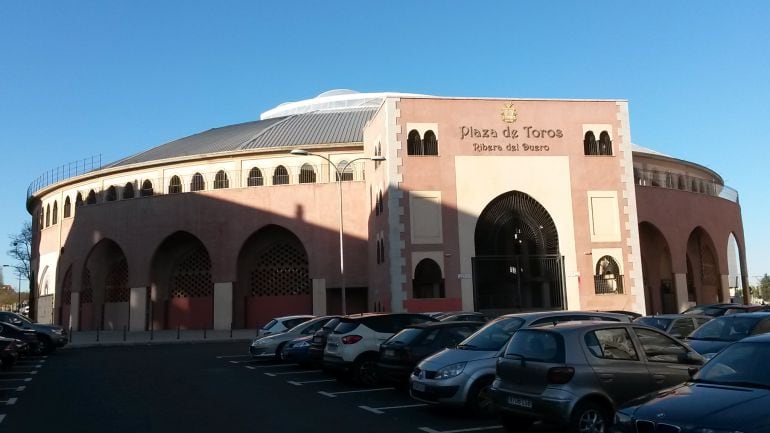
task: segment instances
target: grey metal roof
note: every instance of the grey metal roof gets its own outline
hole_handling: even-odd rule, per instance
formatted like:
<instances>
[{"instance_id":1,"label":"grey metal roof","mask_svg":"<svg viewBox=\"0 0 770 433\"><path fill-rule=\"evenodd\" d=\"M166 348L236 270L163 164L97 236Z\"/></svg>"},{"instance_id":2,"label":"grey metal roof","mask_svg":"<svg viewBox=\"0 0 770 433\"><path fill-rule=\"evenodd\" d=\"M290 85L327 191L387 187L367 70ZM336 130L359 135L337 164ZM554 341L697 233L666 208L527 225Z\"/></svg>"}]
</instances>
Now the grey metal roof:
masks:
<instances>
[{"instance_id":1,"label":"grey metal roof","mask_svg":"<svg viewBox=\"0 0 770 433\"><path fill-rule=\"evenodd\" d=\"M363 142L363 126L372 118L377 109L365 108L305 113L290 116L273 118L216 128L176 140L170 142L112 163L106 167L115 167L181 157L255 149L280 148L311 144L321 144Z\"/></svg>"}]
</instances>

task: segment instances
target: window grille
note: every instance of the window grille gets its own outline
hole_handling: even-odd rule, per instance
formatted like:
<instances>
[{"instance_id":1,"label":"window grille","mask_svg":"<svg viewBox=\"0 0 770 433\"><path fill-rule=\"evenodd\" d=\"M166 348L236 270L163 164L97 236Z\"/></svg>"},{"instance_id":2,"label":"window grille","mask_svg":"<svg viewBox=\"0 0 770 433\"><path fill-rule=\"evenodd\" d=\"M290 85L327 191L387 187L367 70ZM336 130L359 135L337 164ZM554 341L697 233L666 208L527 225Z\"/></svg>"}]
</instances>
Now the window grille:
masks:
<instances>
[{"instance_id":1,"label":"window grille","mask_svg":"<svg viewBox=\"0 0 770 433\"><path fill-rule=\"evenodd\" d=\"M72 277L72 267L70 266L67 271L62 281L62 298L61 305L71 305Z\"/></svg>"},{"instance_id":2,"label":"window grille","mask_svg":"<svg viewBox=\"0 0 770 433\"><path fill-rule=\"evenodd\" d=\"M213 285L212 278L210 273L211 263L209 255L204 246L200 245L179 262L172 272L172 287L170 292L172 297L182 298L203 297L212 296L213 292Z\"/></svg>"},{"instance_id":3,"label":"window grille","mask_svg":"<svg viewBox=\"0 0 770 433\"><path fill-rule=\"evenodd\" d=\"M595 292L597 294L623 294L623 277L619 270L617 262L610 256L607 255L600 258L596 265L596 271L594 276Z\"/></svg>"},{"instance_id":4,"label":"window grille","mask_svg":"<svg viewBox=\"0 0 770 433\"><path fill-rule=\"evenodd\" d=\"M289 183L289 175L287 170L283 165L276 167L273 177L273 185L281 185Z\"/></svg>"},{"instance_id":5,"label":"window grille","mask_svg":"<svg viewBox=\"0 0 770 433\"><path fill-rule=\"evenodd\" d=\"M255 267L250 274L250 288L251 296L288 296L311 295L311 288L307 258L306 254L299 246L287 243L275 243L258 260Z\"/></svg>"},{"instance_id":6,"label":"window grille","mask_svg":"<svg viewBox=\"0 0 770 433\"><path fill-rule=\"evenodd\" d=\"M142 187L140 191L140 196L143 197L152 196L154 193L152 182L150 180L146 180L142 183Z\"/></svg>"},{"instance_id":7,"label":"window grille","mask_svg":"<svg viewBox=\"0 0 770 433\"><path fill-rule=\"evenodd\" d=\"M407 151L408 155L422 155L422 141L419 133L416 129L409 132L407 142Z\"/></svg>"},{"instance_id":8,"label":"window grille","mask_svg":"<svg viewBox=\"0 0 770 433\"><path fill-rule=\"evenodd\" d=\"M227 174L222 170L221 170L216 173L214 183L214 189L220 189L229 188L229 180Z\"/></svg>"},{"instance_id":9,"label":"window grille","mask_svg":"<svg viewBox=\"0 0 770 433\"><path fill-rule=\"evenodd\" d=\"M247 186L262 186L264 183L263 175L260 169L256 167L254 167L250 170L247 182Z\"/></svg>"},{"instance_id":10,"label":"window grille","mask_svg":"<svg viewBox=\"0 0 770 433\"><path fill-rule=\"evenodd\" d=\"M190 191L201 191L205 189L205 181L203 177L200 173L195 173L192 178L190 186Z\"/></svg>"},{"instance_id":11,"label":"window grille","mask_svg":"<svg viewBox=\"0 0 770 433\"><path fill-rule=\"evenodd\" d=\"M134 188L133 183L129 182L124 186L123 193L122 199L131 199L135 198L135 192Z\"/></svg>"},{"instance_id":12,"label":"window grille","mask_svg":"<svg viewBox=\"0 0 770 433\"><path fill-rule=\"evenodd\" d=\"M336 181L354 181L354 174L352 165L348 163L345 159L336 164L339 170L336 174Z\"/></svg>"},{"instance_id":13,"label":"window grille","mask_svg":"<svg viewBox=\"0 0 770 433\"><path fill-rule=\"evenodd\" d=\"M416 265L413 283L413 298L442 298L445 296L444 289L444 282L439 265L433 259L423 259Z\"/></svg>"},{"instance_id":14,"label":"window grille","mask_svg":"<svg viewBox=\"0 0 770 433\"><path fill-rule=\"evenodd\" d=\"M611 156L613 154L612 149L612 143L609 135L607 131L601 131L600 136L598 147L598 154L601 155Z\"/></svg>"},{"instance_id":15,"label":"window grille","mask_svg":"<svg viewBox=\"0 0 770 433\"><path fill-rule=\"evenodd\" d=\"M438 142L435 134L432 130L428 130L425 134L423 141L423 155L438 155Z\"/></svg>"},{"instance_id":16,"label":"window grille","mask_svg":"<svg viewBox=\"0 0 770 433\"><path fill-rule=\"evenodd\" d=\"M584 155L598 155L598 147L594 133L591 131L586 131L584 138Z\"/></svg>"},{"instance_id":17,"label":"window grille","mask_svg":"<svg viewBox=\"0 0 770 433\"><path fill-rule=\"evenodd\" d=\"M92 287L90 270L86 267L83 272L82 281L82 285L80 293L80 304L93 303L93 291Z\"/></svg>"},{"instance_id":18,"label":"window grille","mask_svg":"<svg viewBox=\"0 0 770 433\"><path fill-rule=\"evenodd\" d=\"M178 176L174 175L170 180L168 190L169 194L174 194L183 192L182 191L182 187L181 180Z\"/></svg>"},{"instance_id":19,"label":"window grille","mask_svg":"<svg viewBox=\"0 0 770 433\"><path fill-rule=\"evenodd\" d=\"M300 170L299 183L316 183L316 175L315 171L311 165L307 164L303 164Z\"/></svg>"},{"instance_id":20,"label":"window grille","mask_svg":"<svg viewBox=\"0 0 770 433\"><path fill-rule=\"evenodd\" d=\"M128 287L128 268L126 258L122 257L110 270L106 279L105 286L105 302L129 302L130 290Z\"/></svg>"}]
</instances>

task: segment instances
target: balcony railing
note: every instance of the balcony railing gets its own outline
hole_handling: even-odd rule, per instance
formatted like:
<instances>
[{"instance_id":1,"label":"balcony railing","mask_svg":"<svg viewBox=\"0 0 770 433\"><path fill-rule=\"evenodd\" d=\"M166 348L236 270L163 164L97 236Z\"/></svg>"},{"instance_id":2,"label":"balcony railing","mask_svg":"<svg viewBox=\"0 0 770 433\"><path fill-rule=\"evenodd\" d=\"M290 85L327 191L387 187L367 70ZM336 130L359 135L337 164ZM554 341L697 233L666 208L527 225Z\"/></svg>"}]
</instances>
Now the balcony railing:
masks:
<instances>
[{"instance_id":1,"label":"balcony railing","mask_svg":"<svg viewBox=\"0 0 770 433\"><path fill-rule=\"evenodd\" d=\"M606 275L594 275L595 294L623 294L623 275L612 275L608 274Z\"/></svg>"},{"instance_id":2,"label":"balcony railing","mask_svg":"<svg viewBox=\"0 0 770 433\"><path fill-rule=\"evenodd\" d=\"M739 202L738 192L734 189L724 185L714 180L685 174L659 170L645 170L634 167L634 183L639 186L659 187L660 188L673 189L718 197L737 203Z\"/></svg>"},{"instance_id":3,"label":"balcony railing","mask_svg":"<svg viewBox=\"0 0 770 433\"><path fill-rule=\"evenodd\" d=\"M35 192L50 185L69 178L78 176L89 172L98 170L102 168L102 155L98 154L87 158L67 163L47 171L31 182L28 188L27 195L28 199Z\"/></svg>"}]
</instances>

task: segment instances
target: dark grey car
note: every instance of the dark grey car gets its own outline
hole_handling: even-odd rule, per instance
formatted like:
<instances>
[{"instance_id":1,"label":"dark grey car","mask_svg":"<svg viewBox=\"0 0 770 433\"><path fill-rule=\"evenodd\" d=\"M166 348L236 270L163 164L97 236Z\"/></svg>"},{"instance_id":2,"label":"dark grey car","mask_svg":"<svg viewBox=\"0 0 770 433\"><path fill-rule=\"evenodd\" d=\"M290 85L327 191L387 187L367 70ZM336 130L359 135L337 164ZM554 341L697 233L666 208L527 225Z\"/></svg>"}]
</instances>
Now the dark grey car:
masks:
<instances>
[{"instance_id":1,"label":"dark grey car","mask_svg":"<svg viewBox=\"0 0 770 433\"><path fill-rule=\"evenodd\" d=\"M665 315L647 316L637 318L632 322L660 329L673 337L681 340L690 335L693 331L712 319L713 317L704 315L686 314L663 314Z\"/></svg>"},{"instance_id":2,"label":"dark grey car","mask_svg":"<svg viewBox=\"0 0 770 433\"><path fill-rule=\"evenodd\" d=\"M690 367L703 365L703 358L687 346L657 329L641 325L599 322L574 322L539 328L520 329L514 333L497 362L496 378L491 387L491 394L501 413L504 427L509 431L520 431L537 419L565 427L572 433L603 433L608 431L616 407L651 392L679 384L688 380Z\"/></svg>"},{"instance_id":3,"label":"dark grey car","mask_svg":"<svg viewBox=\"0 0 770 433\"><path fill-rule=\"evenodd\" d=\"M10 312L0 312L0 322L4 323L8 323L23 329L34 330L37 336L40 353L50 353L58 347L62 347L66 345L68 341L67 334L61 326L35 323L26 317L16 313Z\"/></svg>"}]
</instances>

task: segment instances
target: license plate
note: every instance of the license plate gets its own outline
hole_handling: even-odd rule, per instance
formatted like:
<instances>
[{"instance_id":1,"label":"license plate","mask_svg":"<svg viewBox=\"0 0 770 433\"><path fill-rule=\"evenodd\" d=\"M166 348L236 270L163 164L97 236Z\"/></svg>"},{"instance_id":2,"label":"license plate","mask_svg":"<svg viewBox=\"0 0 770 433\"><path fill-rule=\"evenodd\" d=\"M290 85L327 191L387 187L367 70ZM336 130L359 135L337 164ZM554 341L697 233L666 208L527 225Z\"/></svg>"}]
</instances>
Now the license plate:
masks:
<instances>
[{"instance_id":1,"label":"license plate","mask_svg":"<svg viewBox=\"0 0 770 433\"><path fill-rule=\"evenodd\" d=\"M412 385L412 389L419 392L423 392L427 389L426 388L425 384L418 382L413 382Z\"/></svg>"},{"instance_id":2,"label":"license plate","mask_svg":"<svg viewBox=\"0 0 770 433\"><path fill-rule=\"evenodd\" d=\"M515 406L531 409L532 407L532 401L528 399L519 398L510 396L506 399L510 405Z\"/></svg>"}]
</instances>

